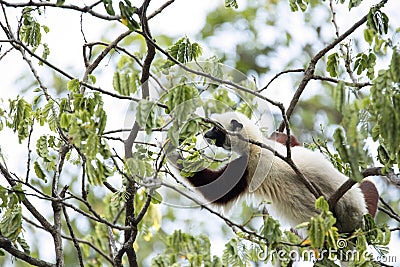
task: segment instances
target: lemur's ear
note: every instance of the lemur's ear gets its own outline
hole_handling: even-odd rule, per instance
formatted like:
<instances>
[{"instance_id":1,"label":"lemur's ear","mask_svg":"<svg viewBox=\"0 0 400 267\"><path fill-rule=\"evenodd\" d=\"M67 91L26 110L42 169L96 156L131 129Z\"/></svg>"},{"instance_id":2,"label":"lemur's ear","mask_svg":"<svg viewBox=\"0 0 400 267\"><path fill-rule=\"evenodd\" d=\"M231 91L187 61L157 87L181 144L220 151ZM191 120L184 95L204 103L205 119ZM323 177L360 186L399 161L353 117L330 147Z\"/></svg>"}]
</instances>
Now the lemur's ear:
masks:
<instances>
[{"instance_id":1,"label":"lemur's ear","mask_svg":"<svg viewBox=\"0 0 400 267\"><path fill-rule=\"evenodd\" d=\"M234 119L232 119L231 122L232 130L234 131L238 131L242 129L243 128L243 124L242 124L236 120Z\"/></svg>"}]
</instances>

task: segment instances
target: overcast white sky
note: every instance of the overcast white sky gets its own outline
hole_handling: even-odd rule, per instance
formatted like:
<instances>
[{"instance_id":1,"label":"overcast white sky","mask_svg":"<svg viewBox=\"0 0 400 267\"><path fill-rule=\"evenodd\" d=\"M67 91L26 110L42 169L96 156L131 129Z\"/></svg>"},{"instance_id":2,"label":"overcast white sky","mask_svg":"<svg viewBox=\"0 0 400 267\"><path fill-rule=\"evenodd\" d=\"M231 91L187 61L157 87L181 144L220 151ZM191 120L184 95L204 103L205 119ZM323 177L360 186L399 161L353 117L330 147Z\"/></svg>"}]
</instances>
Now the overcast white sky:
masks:
<instances>
[{"instance_id":1,"label":"overcast white sky","mask_svg":"<svg viewBox=\"0 0 400 267\"><path fill-rule=\"evenodd\" d=\"M51 51L49 61L61 68L65 69L78 78L82 78L84 71L84 66L82 58L82 47L83 41L80 29L80 18L73 11L57 11L53 9L48 9L43 18L45 24L50 27L50 33L43 35L43 40L48 43ZM178 0L149 23L154 35L161 33L171 36L181 37L183 35L193 36L201 30L205 22L205 15L216 6L221 4L224 0ZM27 85L27 82L15 82L24 73L30 74L28 69L17 52L12 52L0 61L0 97L5 102L1 105L8 105L7 98L13 98L20 93L20 85ZM25 158L26 152L14 149L17 142L15 136L8 131L2 131L0 135L0 145L9 160L9 169L23 171L20 159ZM364 0L362 6L344 16L340 15L347 11L346 4L337 9L338 22L342 32L359 19L366 13L371 3L375 3L379 1ZM288 27L299 27L292 38L300 43L306 38L307 34L301 30L303 12L289 13L288 0L279 6L278 10L279 14L291 14L281 22L286 23ZM84 18L83 28L89 42L99 40L103 34L105 27L96 19L87 14ZM105 59L100 67L104 69L97 78L100 86L111 91L111 82L114 69L108 65ZM392 23L400 28L400 0L390 0L384 10L388 13ZM275 98L285 99L280 88L287 87L290 83L284 80L274 85L276 89L271 91ZM116 106L112 101L108 101L105 108L112 110L117 114L125 114L126 106ZM291 57L291 53L282 53L274 63L275 70L272 75L281 70L279 59L287 59ZM228 36L223 40L216 40L221 46L230 49L230 45L237 36ZM125 31L124 26L118 25L113 29L108 31L107 36L111 38L117 36L117 32ZM124 128L124 120L112 120L114 128ZM161 6L165 1L158 0L152 0L152 9ZM11 25L17 25L13 22L18 19L18 13L10 14ZM393 246L393 252L400 258L399 243ZM82 1L74 0L65 2L79 5ZM47 73L44 67L38 67L39 73ZM215 222L206 222L212 230ZM217 244L213 244L215 251L221 252ZM246 1L238 0L240 8ZM51 77L45 81L50 86ZM6 39L2 32L0 39ZM139 1L132 1L133 5ZM217 242L222 244L223 239ZM266 32L265 37L270 34ZM4 19L1 14L0 19ZM3 138L7 135L7 139Z\"/></svg>"}]
</instances>

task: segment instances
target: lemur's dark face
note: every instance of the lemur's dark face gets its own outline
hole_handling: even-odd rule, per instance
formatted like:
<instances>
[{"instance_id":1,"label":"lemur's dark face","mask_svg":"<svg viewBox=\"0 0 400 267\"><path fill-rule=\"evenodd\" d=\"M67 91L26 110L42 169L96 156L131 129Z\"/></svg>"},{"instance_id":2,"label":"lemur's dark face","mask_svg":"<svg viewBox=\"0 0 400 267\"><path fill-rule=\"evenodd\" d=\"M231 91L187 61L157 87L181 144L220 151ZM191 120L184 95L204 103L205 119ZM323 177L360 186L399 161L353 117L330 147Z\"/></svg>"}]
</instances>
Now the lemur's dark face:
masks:
<instances>
[{"instance_id":1,"label":"lemur's dark face","mask_svg":"<svg viewBox=\"0 0 400 267\"><path fill-rule=\"evenodd\" d=\"M225 128L221 125L218 126L214 126L211 130L207 131L204 136L207 142L211 144L214 144L219 147L223 147L226 149L230 149L230 142L229 138L224 131L221 130L221 128ZM233 121L232 119L228 128L229 131L240 131L243 127L243 125L236 120L234 118Z\"/></svg>"},{"instance_id":2,"label":"lemur's dark face","mask_svg":"<svg viewBox=\"0 0 400 267\"><path fill-rule=\"evenodd\" d=\"M211 130L207 131L204 136L206 140L209 144L214 144L219 147L223 147L224 144L226 140L226 134L216 126L214 126ZM213 142L214 141L216 142Z\"/></svg>"}]
</instances>

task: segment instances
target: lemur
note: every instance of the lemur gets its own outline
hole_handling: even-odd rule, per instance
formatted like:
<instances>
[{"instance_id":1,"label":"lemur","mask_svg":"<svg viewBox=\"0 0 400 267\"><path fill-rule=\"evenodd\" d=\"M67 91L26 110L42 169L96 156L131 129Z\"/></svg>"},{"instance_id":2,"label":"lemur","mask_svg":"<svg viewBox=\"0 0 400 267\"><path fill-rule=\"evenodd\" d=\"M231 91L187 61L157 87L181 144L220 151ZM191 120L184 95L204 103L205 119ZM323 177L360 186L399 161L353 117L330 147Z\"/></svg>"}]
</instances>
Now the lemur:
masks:
<instances>
[{"instance_id":1,"label":"lemur","mask_svg":"<svg viewBox=\"0 0 400 267\"><path fill-rule=\"evenodd\" d=\"M247 141L251 139L267 145L273 148L282 155L286 156L287 149L285 145L287 136L282 133L275 133L269 138L264 137L257 125L241 113L233 112L215 114L211 117L220 126L215 126L204 135L207 142L218 147L222 147L235 152L239 156L217 170L207 168L197 171L191 176L186 178L190 184L196 188L206 199L216 205L224 207L229 206L238 198L250 194L254 194L271 202L271 208L292 226L305 222L318 213L315 207L315 198L299 177L286 162L274 155L272 151ZM305 177L313 184L320 188L324 196L329 197L349 178L334 168L331 162L320 153L303 147L294 136L291 136L291 157L294 163ZM355 186L343 195L334 208L337 219L336 226L340 232L351 232L362 226L363 215L369 212L374 216L377 207L378 193L373 183L367 181L362 187ZM372 197L364 197L362 190L363 186L366 191L372 191ZM179 169L183 168L180 164L174 164ZM227 131L235 133L234 135L228 133Z\"/></svg>"}]
</instances>

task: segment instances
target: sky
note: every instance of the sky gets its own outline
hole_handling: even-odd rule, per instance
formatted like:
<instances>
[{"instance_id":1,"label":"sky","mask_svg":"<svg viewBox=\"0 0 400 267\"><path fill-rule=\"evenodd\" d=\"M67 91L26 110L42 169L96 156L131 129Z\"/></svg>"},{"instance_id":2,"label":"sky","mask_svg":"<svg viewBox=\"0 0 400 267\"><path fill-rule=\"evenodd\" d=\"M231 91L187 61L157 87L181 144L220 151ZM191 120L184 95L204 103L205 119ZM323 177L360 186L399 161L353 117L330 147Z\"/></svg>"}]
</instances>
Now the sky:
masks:
<instances>
[{"instance_id":1,"label":"sky","mask_svg":"<svg viewBox=\"0 0 400 267\"><path fill-rule=\"evenodd\" d=\"M82 78L84 72L82 56L82 49L83 39L80 30L80 18L70 11L57 12L49 9L41 19L46 24L50 27L50 32L42 37L48 43L51 50L49 61L62 68L78 78ZM163 34L178 38L186 34L190 37L194 37L204 25L206 13L224 1L222 0L178 0L149 23L154 35ZM23 75L31 76L26 64L21 64L21 57L17 52L12 52L0 61L0 96L3 100L0 107L8 104L7 98L15 98L19 93L20 87L29 87L29 80L19 78ZM6 157L10 160L9 169L21 170L21 163L18 159L25 157L27 151L15 149L16 137L8 131L2 131L0 135L2 151L7 153ZM88 42L99 40L103 34L110 38L117 32L125 31L124 26L118 25L104 33L104 27L98 24L99 20L90 16L84 16L83 27ZM346 19L338 21L341 31L345 30L363 15L371 4L378 1L364 0L360 8L355 9L345 16L340 15L347 11L346 5L337 9L337 17L345 17ZM111 84L114 65L107 58L100 64L103 71L96 73L99 85L111 91ZM400 9L400 0L390 0L384 11L391 15L392 23L400 28L400 17L398 13ZM286 27L301 27L303 15L300 11L281 21ZM288 87L290 82L282 80L275 84L270 94L279 99L288 99L287 95L280 88ZM281 71L281 61L289 60L292 54L282 51L271 63L274 67L271 75ZM128 106L116 106L112 100L107 100L105 109L112 110L114 114L123 114L127 113ZM222 47L227 50L231 49L233 44L238 37L227 34L224 40L214 40ZM130 122L126 118L111 120L113 129L125 128ZM312 34L299 29L293 37L300 44ZM166 1L153 0L149 11L156 9ZM279 5L277 12L284 14L289 10L288 3ZM219 240L213 245L215 253L221 255L219 247L223 244L223 240ZM11 24L18 19L18 13L9 14ZM39 73L45 76L49 74L44 67L38 67ZM270 33L266 31L263 35L266 43ZM83 1L70 1L66 0L67 3L78 4ZM246 1L238 1L240 10ZM311 86L309 94L319 89ZM44 80L50 86L51 76ZM204 223L212 228L214 221ZM311 18L317 23L322 17ZM0 34L0 40L5 39L4 35ZM400 244L397 239L397 244L393 246L398 248ZM7 136L8 140L4 142L4 136ZM265 80L270 78L267 73ZM213 51L205 51L211 54ZM134 4L139 1L132 1ZM33 97L32 93L27 94ZM46 258L52 255L45 255ZM400 260L400 251L398 255Z\"/></svg>"}]
</instances>

